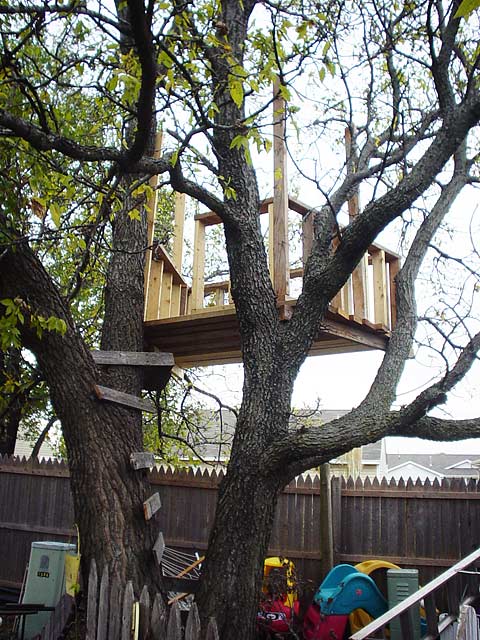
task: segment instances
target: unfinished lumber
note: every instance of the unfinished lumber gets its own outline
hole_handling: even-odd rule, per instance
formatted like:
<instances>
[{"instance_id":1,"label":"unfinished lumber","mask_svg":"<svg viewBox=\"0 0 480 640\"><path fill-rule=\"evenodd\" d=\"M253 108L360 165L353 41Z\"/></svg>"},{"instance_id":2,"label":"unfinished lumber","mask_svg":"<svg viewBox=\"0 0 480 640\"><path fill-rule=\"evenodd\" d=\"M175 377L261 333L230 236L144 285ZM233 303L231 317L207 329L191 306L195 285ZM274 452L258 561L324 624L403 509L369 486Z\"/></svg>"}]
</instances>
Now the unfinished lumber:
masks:
<instances>
[{"instance_id":1,"label":"unfinished lumber","mask_svg":"<svg viewBox=\"0 0 480 640\"><path fill-rule=\"evenodd\" d=\"M174 358L172 353L159 351L145 352L109 351L95 350L91 352L96 364L101 365L142 366L157 367L173 367L175 363Z\"/></svg>"},{"instance_id":2,"label":"unfinished lumber","mask_svg":"<svg viewBox=\"0 0 480 640\"><path fill-rule=\"evenodd\" d=\"M132 466L134 470L137 470L149 468L153 468L155 465L155 461L154 454L149 452L133 452L130 456L130 461Z\"/></svg>"},{"instance_id":3,"label":"unfinished lumber","mask_svg":"<svg viewBox=\"0 0 480 640\"><path fill-rule=\"evenodd\" d=\"M161 507L161 501L158 492L156 492L149 498L143 502L143 508L145 520L150 520Z\"/></svg>"},{"instance_id":4,"label":"unfinished lumber","mask_svg":"<svg viewBox=\"0 0 480 640\"><path fill-rule=\"evenodd\" d=\"M113 402L136 409L152 413L156 413L157 409L153 403L147 400L100 385L94 385L94 392L99 400Z\"/></svg>"},{"instance_id":5,"label":"unfinished lumber","mask_svg":"<svg viewBox=\"0 0 480 640\"><path fill-rule=\"evenodd\" d=\"M160 564L162 560L163 555L165 548L165 543L164 539L163 532L160 531L157 537L157 539L153 547L153 551L155 555L157 562L157 564Z\"/></svg>"}]
</instances>

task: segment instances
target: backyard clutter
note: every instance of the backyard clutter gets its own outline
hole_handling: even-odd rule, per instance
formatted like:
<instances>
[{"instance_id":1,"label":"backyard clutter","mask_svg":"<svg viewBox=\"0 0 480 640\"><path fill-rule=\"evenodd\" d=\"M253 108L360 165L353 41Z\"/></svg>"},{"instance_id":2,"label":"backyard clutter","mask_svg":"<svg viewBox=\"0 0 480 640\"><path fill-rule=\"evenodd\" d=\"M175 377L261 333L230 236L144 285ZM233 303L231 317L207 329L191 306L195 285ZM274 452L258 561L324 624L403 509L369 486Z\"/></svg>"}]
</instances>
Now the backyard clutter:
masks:
<instances>
[{"instance_id":1,"label":"backyard clutter","mask_svg":"<svg viewBox=\"0 0 480 640\"><path fill-rule=\"evenodd\" d=\"M417 585L411 592L417 594L418 582L425 585L475 547L480 523L478 482L458 479L432 483L392 482L330 478L328 492L323 492L318 476L305 476L288 485L280 495L271 542L272 554L265 559L263 590L258 604L257 633L259 639L331 640L334 633L338 639L363 632L365 626L379 621L392 605L387 589L387 571L401 568L405 575L418 570ZM160 564L169 588L167 599L146 589L134 590L132 583L118 585L107 568L99 575L93 563L84 593L89 595L81 625L87 638L122 638L121 628L128 629L128 637L145 638L146 629L160 640L195 639L199 611L193 604L208 541L208 529L204 524L212 521L212 510L222 472L155 470L148 473L153 495L160 494L162 505L151 518L166 537ZM68 469L64 463L29 463L19 460L1 459L0 476L4 499L0 513L0 544L5 551L0 566L0 586L5 594L8 587L20 586L31 548L43 536L71 545L77 538L72 513ZM430 624L445 625L442 640L459 612L438 618L439 611L451 613L450 602L461 603L465 584L478 591L478 576L475 563L458 571L473 571L469 574L454 572L447 594L438 595L436 602L425 596L422 635L430 611ZM57 640L63 627L74 627L76 616L81 615L71 596L62 595L48 626L42 633L43 640ZM330 551L322 539L322 513L330 499L332 554L336 566L327 568L322 560ZM29 492L31 508L27 509L13 497L20 491ZM65 549L74 565L78 558L76 547ZM66 568L71 589L75 584L71 566ZM217 638L213 619L210 626L210 638ZM48 573L44 563L35 573ZM8 638L8 618L2 628ZM431 523L430 532L425 531L424 521ZM415 620L421 621L417 602ZM372 554L376 548L382 553L377 557ZM164 517L175 512L176 518ZM394 621L386 623L394 629Z\"/></svg>"}]
</instances>

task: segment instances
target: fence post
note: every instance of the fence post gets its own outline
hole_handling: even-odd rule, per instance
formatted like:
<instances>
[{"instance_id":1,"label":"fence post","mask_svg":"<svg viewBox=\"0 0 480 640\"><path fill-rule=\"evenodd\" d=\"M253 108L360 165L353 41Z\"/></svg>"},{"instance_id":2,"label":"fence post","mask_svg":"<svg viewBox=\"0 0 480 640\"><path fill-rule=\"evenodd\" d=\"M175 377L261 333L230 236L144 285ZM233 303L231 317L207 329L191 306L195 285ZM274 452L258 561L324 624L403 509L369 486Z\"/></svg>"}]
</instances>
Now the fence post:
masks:
<instances>
[{"instance_id":1,"label":"fence post","mask_svg":"<svg viewBox=\"0 0 480 640\"><path fill-rule=\"evenodd\" d=\"M320 539L322 576L324 576L333 568L333 530L332 513L331 486L330 465L326 463L320 466Z\"/></svg>"}]
</instances>

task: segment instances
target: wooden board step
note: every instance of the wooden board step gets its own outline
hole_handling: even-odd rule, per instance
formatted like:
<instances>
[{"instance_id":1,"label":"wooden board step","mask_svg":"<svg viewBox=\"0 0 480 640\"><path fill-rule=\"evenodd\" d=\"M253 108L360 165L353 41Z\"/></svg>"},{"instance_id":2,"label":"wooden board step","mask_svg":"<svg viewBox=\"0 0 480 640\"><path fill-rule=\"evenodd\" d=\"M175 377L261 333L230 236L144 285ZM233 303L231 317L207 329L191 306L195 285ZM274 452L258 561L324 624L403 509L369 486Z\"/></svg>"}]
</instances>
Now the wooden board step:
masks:
<instances>
[{"instance_id":1,"label":"wooden board step","mask_svg":"<svg viewBox=\"0 0 480 640\"><path fill-rule=\"evenodd\" d=\"M155 465L155 458L153 453L149 452L133 452L130 457L130 461L132 466L135 470L146 469L152 469Z\"/></svg>"},{"instance_id":2,"label":"wooden board step","mask_svg":"<svg viewBox=\"0 0 480 640\"><path fill-rule=\"evenodd\" d=\"M102 366L132 366L141 367L144 375L143 388L152 391L161 391L169 381L172 369L175 365L175 361L172 353L159 351L145 352L111 351L96 350L92 350L92 355L96 364Z\"/></svg>"},{"instance_id":3,"label":"wooden board step","mask_svg":"<svg viewBox=\"0 0 480 640\"><path fill-rule=\"evenodd\" d=\"M122 392L100 385L94 385L94 390L95 394L99 400L112 402L150 413L156 413L157 409L153 403L145 399Z\"/></svg>"}]
</instances>

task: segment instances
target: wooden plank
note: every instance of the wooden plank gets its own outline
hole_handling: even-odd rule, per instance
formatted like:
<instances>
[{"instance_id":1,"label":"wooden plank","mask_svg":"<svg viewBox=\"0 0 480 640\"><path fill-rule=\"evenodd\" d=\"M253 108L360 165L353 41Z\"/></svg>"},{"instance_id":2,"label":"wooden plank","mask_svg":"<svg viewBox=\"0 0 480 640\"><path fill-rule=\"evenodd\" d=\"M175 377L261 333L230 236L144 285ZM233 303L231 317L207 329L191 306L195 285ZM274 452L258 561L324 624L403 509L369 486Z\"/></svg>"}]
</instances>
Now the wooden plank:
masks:
<instances>
[{"instance_id":1,"label":"wooden plank","mask_svg":"<svg viewBox=\"0 0 480 640\"><path fill-rule=\"evenodd\" d=\"M352 275L353 305L354 316L363 319L367 317L368 303L368 282L367 277L368 263L368 259L367 255L364 255L355 269Z\"/></svg>"},{"instance_id":2,"label":"wooden plank","mask_svg":"<svg viewBox=\"0 0 480 640\"><path fill-rule=\"evenodd\" d=\"M161 507L161 501L158 492L150 496L147 500L143 502L143 508L145 520L150 520Z\"/></svg>"},{"instance_id":3,"label":"wooden plank","mask_svg":"<svg viewBox=\"0 0 480 640\"><path fill-rule=\"evenodd\" d=\"M379 250L372 253L373 277L374 314L374 320L376 324L380 324L388 326L387 292L386 289L387 285L385 253L383 250Z\"/></svg>"},{"instance_id":4,"label":"wooden plank","mask_svg":"<svg viewBox=\"0 0 480 640\"><path fill-rule=\"evenodd\" d=\"M156 541L153 548L153 551L155 555L157 562L157 564L160 564L162 559L165 548L165 543L163 533L161 530L158 534Z\"/></svg>"},{"instance_id":5,"label":"wooden plank","mask_svg":"<svg viewBox=\"0 0 480 640\"><path fill-rule=\"evenodd\" d=\"M147 452L133 452L130 456L130 460L132 467L136 470L148 468L152 469L155 465L155 458L153 453Z\"/></svg>"},{"instance_id":6,"label":"wooden plank","mask_svg":"<svg viewBox=\"0 0 480 640\"><path fill-rule=\"evenodd\" d=\"M107 351L93 350L91 353L96 364L101 365L109 365L163 367L172 367L175 363L172 353L158 351L146 352Z\"/></svg>"},{"instance_id":7,"label":"wooden plank","mask_svg":"<svg viewBox=\"0 0 480 640\"><path fill-rule=\"evenodd\" d=\"M201 631L200 618L199 616L197 604L194 602L190 608L188 615L186 624L185 629L185 640L199 640Z\"/></svg>"},{"instance_id":8,"label":"wooden plank","mask_svg":"<svg viewBox=\"0 0 480 640\"><path fill-rule=\"evenodd\" d=\"M150 637L154 640L165 640L166 634L166 627L168 615L162 596L158 593L155 596L152 608L150 627Z\"/></svg>"},{"instance_id":9,"label":"wooden plank","mask_svg":"<svg viewBox=\"0 0 480 640\"><path fill-rule=\"evenodd\" d=\"M174 227L173 231L174 235L172 258L173 263L180 273L182 269L184 233L185 211L186 198L185 194L175 193Z\"/></svg>"},{"instance_id":10,"label":"wooden plank","mask_svg":"<svg viewBox=\"0 0 480 640\"><path fill-rule=\"evenodd\" d=\"M337 558L338 563L342 563L355 564L362 561L378 559L379 555L384 560L407 567L451 567L455 560L455 559L442 558L434 557L430 558L420 557L414 557L408 558L404 556L392 555L380 552L376 554L370 555L366 554L362 551L356 554L350 553L340 553Z\"/></svg>"},{"instance_id":11,"label":"wooden plank","mask_svg":"<svg viewBox=\"0 0 480 640\"><path fill-rule=\"evenodd\" d=\"M97 588L98 582L96 562L92 558L90 569L88 582L87 603L86 635L86 640L96 640L97 612Z\"/></svg>"},{"instance_id":12,"label":"wooden plank","mask_svg":"<svg viewBox=\"0 0 480 640\"><path fill-rule=\"evenodd\" d=\"M159 314L159 318L167 318L171 317L172 299L173 277L172 273L163 273L161 298Z\"/></svg>"},{"instance_id":13,"label":"wooden plank","mask_svg":"<svg viewBox=\"0 0 480 640\"><path fill-rule=\"evenodd\" d=\"M180 285L173 284L171 295L171 317L175 317L181 315L181 300L182 286Z\"/></svg>"},{"instance_id":14,"label":"wooden plank","mask_svg":"<svg viewBox=\"0 0 480 640\"><path fill-rule=\"evenodd\" d=\"M154 404L147 400L100 385L94 385L94 392L99 400L113 402L136 409L152 413L156 413L156 408Z\"/></svg>"},{"instance_id":15,"label":"wooden plank","mask_svg":"<svg viewBox=\"0 0 480 640\"><path fill-rule=\"evenodd\" d=\"M109 601L109 576L108 567L106 564L103 570L100 586L100 589L98 607L97 632L97 640L107 640L108 636Z\"/></svg>"},{"instance_id":16,"label":"wooden plank","mask_svg":"<svg viewBox=\"0 0 480 640\"><path fill-rule=\"evenodd\" d=\"M131 640L132 622L132 617L134 598L134 594L132 581L128 581L124 591L122 609L122 616L120 636L121 640Z\"/></svg>"},{"instance_id":17,"label":"wooden plank","mask_svg":"<svg viewBox=\"0 0 480 640\"><path fill-rule=\"evenodd\" d=\"M150 595L148 589L146 585L144 585L140 597L139 601L140 611L140 615L139 640L146 640L149 634L150 620Z\"/></svg>"},{"instance_id":18,"label":"wooden plank","mask_svg":"<svg viewBox=\"0 0 480 640\"><path fill-rule=\"evenodd\" d=\"M121 624L122 602L122 594L120 585L117 577L113 576L111 582L109 606L109 638L119 638L120 634Z\"/></svg>"},{"instance_id":19,"label":"wooden plank","mask_svg":"<svg viewBox=\"0 0 480 640\"><path fill-rule=\"evenodd\" d=\"M453 500L475 500L480 499L480 493L455 492L441 491L426 491L416 488L412 491L393 489L362 489L362 494L366 497L383 497L395 499L402 499L406 498L410 499ZM357 489L342 489L342 496L354 496L358 495Z\"/></svg>"},{"instance_id":20,"label":"wooden plank","mask_svg":"<svg viewBox=\"0 0 480 640\"><path fill-rule=\"evenodd\" d=\"M219 640L219 634L216 622L214 618L210 618L208 624L206 633L205 638L205 640Z\"/></svg>"},{"instance_id":21,"label":"wooden plank","mask_svg":"<svg viewBox=\"0 0 480 640\"><path fill-rule=\"evenodd\" d=\"M167 273L172 274L174 284L182 285L186 286L187 282L186 281L181 274L177 269L165 246L159 243L155 243L153 257L154 260L163 263L163 274Z\"/></svg>"},{"instance_id":22,"label":"wooden plank","mask_svg":"<svg viewBox=\"0 0 480 640\"><path fill-rule=\"evenodd\" d=\"M327 463L320 465L320 549L322 558L321 567L322 575L326 575L333 568L334 562L332 508L331 481L330 472L330 465Z\"/></svg>"},{"instance_id":23,"label":"wooden plank","mask_svg":"<svg viewBox=\"0 0 480 640\"><path fill-rule=\"evenodd\" d=\"M192 285L191 301L192 311L200 310L203 309L204 295L205 260L205 226L202 221L196 220L195 223L194 246L193 264Z\"/></svg>"},{"instance_id":24,"label":"wooden plank","mask_svg":"<svg viewBox=\"0 0 480 640\"><path fill-rule=\"evenodd\" d=\"M389 283L390 317L390 324L392 329L395 327L397 319L397 312L396 289L396 277L400 269L400 262L399 258L395 258L389 262Z\"/></svg>"},{"instance_id":25,"label":"wooden plank","mask_svg":"<svg viewBox=\"0 0 480 640\"><path fill-rule=\"evenodd\" d=\"M169 618L167 628L167 633L166 640L182 640L182 629L180 611L178 603L174 602L170 609Z\"/></svg>"},{"instance_id":26,"label":"wooden plank","mask_svg":"<svg viewBox=\"0 0 480 640\"><path fill-rule=\"evenodd\" d=\"M144 317L146 321L158 319L159 317L160 302L164 263L160 261L152 260L150 267L149 277L145 307L145 312Z\"/></svg>"},{"instance_id":27,"label":"wooden plank","mask_svg":"<svg viewBox=\"0 0 480 640\"><path fill-rule=\"evenodd\" d=\"M154 239L154 229L158 198L158 190L157 190L159 179L157 174L150 178L149 185L153 190L153 192L147 203L147 245L148 249L145 254L144 283L145 300L149 299L149 286L151 277L152 257L152 250ZM155 141L154 158L159 158L161 153L162 139L162 132L157 132Z\"/></svg>"},{"instance_id":28,"label":"wooden plank","mask_svg":"<svg viewBox=\"0 0 480 640\"><path fill-rule=\"evenodd\" d=\"M273 115L273 130L274 170L274 193L269 225L273 230L271 234L271 243L273 255L273 263L272 282L277 299L277 303L282 303L286 298L289 292L289 257L288 234L288 189L286 140L286 114L285 101L279 91L279 84L277 80L274 84Z\"/></svg>"}]
</instances>

